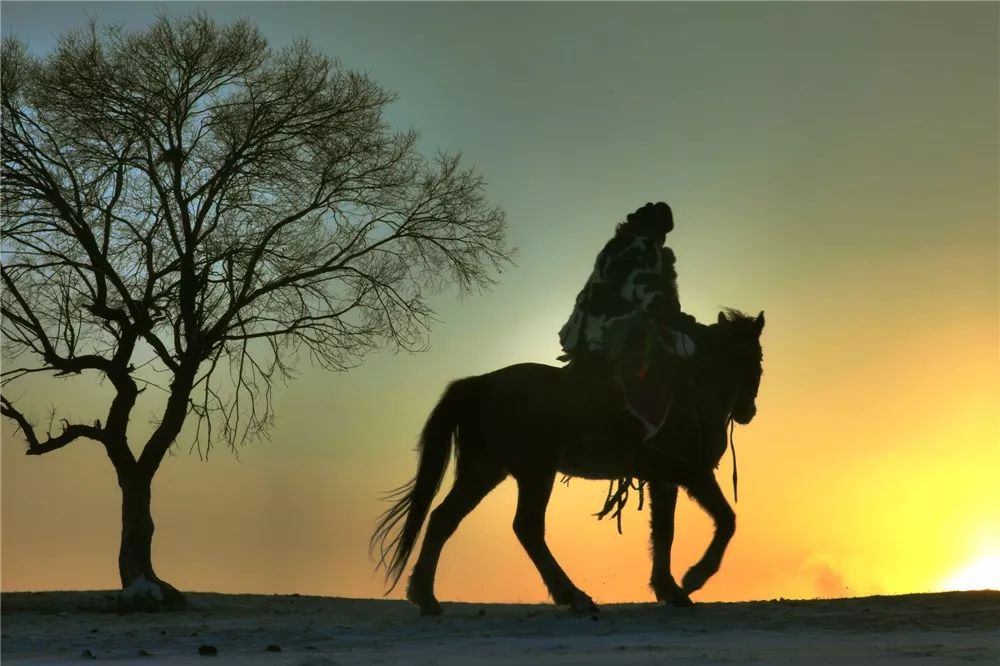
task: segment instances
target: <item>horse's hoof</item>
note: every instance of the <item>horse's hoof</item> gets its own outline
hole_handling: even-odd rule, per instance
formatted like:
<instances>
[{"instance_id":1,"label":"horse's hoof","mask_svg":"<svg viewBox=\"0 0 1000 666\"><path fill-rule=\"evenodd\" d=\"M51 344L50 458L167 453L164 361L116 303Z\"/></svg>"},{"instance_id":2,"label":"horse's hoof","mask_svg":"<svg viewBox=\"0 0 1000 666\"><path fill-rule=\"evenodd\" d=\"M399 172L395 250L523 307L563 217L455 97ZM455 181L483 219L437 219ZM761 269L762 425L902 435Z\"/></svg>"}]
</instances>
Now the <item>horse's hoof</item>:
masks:
<instances>
[{"instance_id":1,"label":"horse's hoof","mask_svg":"<svg viewBox=\"0 0 1000 666\"><path fill-rule=\"evenodd\" d=\"M671 587L665 590L656 590L655 592L657 601L666 603L676 607L685 607L692 606L693 603L689 596L677 585L673 584Z\"/></svg>"},{"instance_id":2,"label":"horse's hoof","mask_svg":"<svg viewBox=\"0 0 1000 666\"><path fill-rule=\"evenodd\" d=\"M710 575L706 574L694 567L692 567L685 575L682 581L681 589L687 596L702 588Z\"/></svg>"},{"instance_id":3,"label":"horse's hoof","mask_svg":"<svg viewBox=\"0 0 1000 666\"><path fill-rule=\"evenodd\" d=\"M406 599L419 607L421 615L426 616L442 615L443 609L433 593L433 582L426 584L425 580L415 575L410 578L407 588Z\"/></svg>"},{"instance_id":4,"label":"horse's hoof","mask_svg":"<svg viewBox=\"0 0 1000 666\"><path fill-rule=\"evenodd\" d=\"M432 600L432 601L419 604L421 616L437 616L443 614L443 608L437 600Z\"/></svg>"},{"instance_id":5,"label":"horse's hoof","mask_svg":"<svg viewBox=\"0 0 1000 666\"><path fill-rule=\"evenodd\" d=\"M694 603L689 596L681 591L680 593L669 600L670 604L675 607L690 607L694 605Z\"/></svg>"},{"instance_id":6,"label":"horse's hoof","mask_svg":"<svg viewBox=\"0 0 1000 666\"><path fill-rule=\"evenodd\" d=\"M574 613L591 613L598 612L599 608L589 596L581 592L579 594L575 595L569 605Z\"/></svg>"}]
</instances>

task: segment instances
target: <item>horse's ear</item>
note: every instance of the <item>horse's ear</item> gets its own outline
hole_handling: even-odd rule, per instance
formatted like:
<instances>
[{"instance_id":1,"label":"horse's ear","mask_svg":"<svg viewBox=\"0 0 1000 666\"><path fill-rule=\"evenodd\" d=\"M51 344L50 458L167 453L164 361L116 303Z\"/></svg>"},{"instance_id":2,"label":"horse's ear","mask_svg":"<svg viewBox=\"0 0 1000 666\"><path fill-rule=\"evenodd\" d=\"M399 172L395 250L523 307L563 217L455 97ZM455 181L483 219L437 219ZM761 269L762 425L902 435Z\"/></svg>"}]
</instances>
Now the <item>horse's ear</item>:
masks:
<instances>
[{"instance_id":1,"label":"horse's ear","mask_svg":"<svg viewBox=\"0 0 1000 666\"><path fill-rule=\"evenodd\" d=\"M718 314L717 323L720 324L724 324L728 322L728 320L723 312L719 312Z\"/></svg>"},{"instance_id":2,"label":"horse's ear","mask_svg":"<svg viewBox=\"0 0 1000 666\"><path fill-rule=\"evenodd\" d=\"M765 324L764 311L761 311L755 320L755 330L758 336L760 335Z\"/></svg>"}]
</instances>

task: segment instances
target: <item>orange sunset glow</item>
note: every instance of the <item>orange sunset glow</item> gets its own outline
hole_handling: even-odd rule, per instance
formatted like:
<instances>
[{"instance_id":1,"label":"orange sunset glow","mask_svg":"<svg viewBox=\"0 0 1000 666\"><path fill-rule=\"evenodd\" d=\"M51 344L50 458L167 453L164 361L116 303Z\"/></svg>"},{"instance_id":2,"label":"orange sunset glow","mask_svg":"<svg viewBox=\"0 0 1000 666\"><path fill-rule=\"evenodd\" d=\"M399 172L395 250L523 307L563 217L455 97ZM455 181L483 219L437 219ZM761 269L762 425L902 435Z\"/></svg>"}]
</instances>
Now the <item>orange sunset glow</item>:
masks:
<instances>
[{"instance_id":1,"label":"orange sunset glow","mask_svg":"<svg viewBox=\"0 0 1000 666\"><path fill-rule=\"evenodd\" d=\"M625 215L648 201L668 201L677 224L666 240L676 254L680 304L701 321L712 322L723 306L767 315L757 417L734 431L740 499L734 503L731 453L724 455L716 477L737 515L737 529L719 572L692 598L696 601L834 597L1000 588L1000 69L997 3L400 3L301 3L293 13L278 3L205 4L220 24L245 16L277 47L301 38L398 94L385 119L394 127L420 129L420 150L459 152L484 175L488 200L506 210L509 240L519 253L492 290L458 299L451 290L428 299L437 314L424 352L377 351L346 373L313 368L304 352L293 381L275 384L275 424L268 438L230 452L223 445L199 456L186 429L153 480L154 558L157 572L181 590L381 597L386 586L367 545L387 492L415 474L417 437L449 381L525 361L557 364L558 334L602 245ZM24 438L3 418L0 450L2 529L0 576L3 591L117 588L121 495L101 445L85 440L43 456L24 456ZM608 484L575 479L555 486L545 523L548 545L577 585L600 603L650 600L649 507L625 509L621 536L610 519L597 521ZM443 550L435 588L441 601L535 602L549 599L543 582L512 531L517 486L508 478L463 522ZM58 35L94 19L140 29L162 12L175 16L191 9L181 4L4 3L0 27L38 55L50 52ZM57 378L32 374L3 390L44 429L51 407L85 424L105 416L110 388L92 376ZM677 578L702 555L712 535L712 520L682 492L679 501L672 570ZM129 426L136 439L150 432L163 399L152 389L142 394Z\"/></svg>"}]
</instances>

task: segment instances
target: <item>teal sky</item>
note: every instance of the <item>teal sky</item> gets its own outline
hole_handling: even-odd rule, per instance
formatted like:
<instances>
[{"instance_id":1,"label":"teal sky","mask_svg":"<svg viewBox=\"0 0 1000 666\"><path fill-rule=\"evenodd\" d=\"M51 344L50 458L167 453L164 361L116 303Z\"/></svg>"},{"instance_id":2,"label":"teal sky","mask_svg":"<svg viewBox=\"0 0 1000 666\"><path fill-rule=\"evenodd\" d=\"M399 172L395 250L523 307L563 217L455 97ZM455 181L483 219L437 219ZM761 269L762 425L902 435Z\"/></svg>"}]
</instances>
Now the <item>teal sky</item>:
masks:
<instances>
[{"instance_id":1,"label":"teal sky","mask_svg":"<svg viewBox=\"0 0 1000 666\"><path fill-rule=\"evenodd\" d=\"M896 565L911 554L887 541L876 567L877 529L865 547L847 530L822 533L813 525L868 520L872 506L859 499L846 517L833 518L821 493L852 487L876 505L896 490L860 486L886 465L920 479L914 511L933 501L941 527L985 502L998 506L1000 361L998 21L1000 5L991 3L1 3L0 26L39 54L50 50L57 35L88 20L145 26L159 10L178 15L198 7L220 22L248 16L275 46L300 37L399 94L387 115L395 127L420 129L424 151L459 151L486 176L489 198L505 208L518 257L494 291L458 302L451 293L433 299L441 322L432 330L430 351L416 355L376 354L360 369L335 375L303 367L301 379L278 392L278 424L270 441L243 449L239 463L220 450L204 465L181 443L153 486L157 571L180 587L234 591L293 591L372 596L381 591L364 552L381 493L412 475L415 435L448 380L520 361L555 362L560 328L599 248L625 214L648 201L665 200L673 206L677 228L667 239L677 256L682 306L703 320L725 305L767 314L761 417L741 433L741 527L715 597L808 596L815 562L831 567L857 591L925 590L978 545ZM118 503L111 468L94 446L27 460L3 424L3 588L114 586ZM555 514L585 521L551 529L582 586L601 579L615 561L639 572L610 583L604 599L643 599L645 516L629 516L633 531L599 564L570 553L577 533L592 536L607 553L614 528L591 521L604 487L579 482L554 499ZM455 553L486 552L487 566L518 572L513 590L447 579L448 548L442 563L442 598L539 599L545 594L509 530L514 490L507 486L456 536ZM97 409L97 398L63 383L49 389L33 379L23 385L25 405L67 404L71 413ZM93 507L93 523L65 525L62 501ZM937 501L927 489L958 479L965 485ZM886 532L901 544L919 543L918 525L906 533ZM79 551L71 562L57 555L67 541ZM692 554L701 548L704 534L691 527ZM796 535L782 537L767 524L784 524ZM903 579L878 570L910 572Z\"/></svg>"}]
</instances>

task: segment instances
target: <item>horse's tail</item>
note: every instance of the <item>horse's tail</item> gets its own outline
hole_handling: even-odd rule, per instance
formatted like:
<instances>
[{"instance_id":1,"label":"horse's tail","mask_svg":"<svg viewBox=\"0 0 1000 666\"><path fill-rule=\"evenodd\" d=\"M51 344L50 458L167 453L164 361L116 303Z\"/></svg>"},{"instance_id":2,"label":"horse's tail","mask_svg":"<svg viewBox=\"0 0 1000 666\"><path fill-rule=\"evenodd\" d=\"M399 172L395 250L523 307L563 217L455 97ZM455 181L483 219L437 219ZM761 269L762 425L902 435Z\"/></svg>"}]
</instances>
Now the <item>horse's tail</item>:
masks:
<instances>
[{"instance_id":1,"label":"horse's tail","mask_svg":"<svg viewBox=\"0 0 1000 666\"><path fill-rule=\"evenodd\" d=\"M395 503L379 517L369 546L370 554L379 553L377 566L385 569L388 587L386 595L394 589L410 556L446 470L461 415L466 412L470 402L473 378L465 378L451 383L432 411L422 431L418 448L420 453L416 476L408 483L388 493L385 498Z\"/></svg>"}]
</instances>

